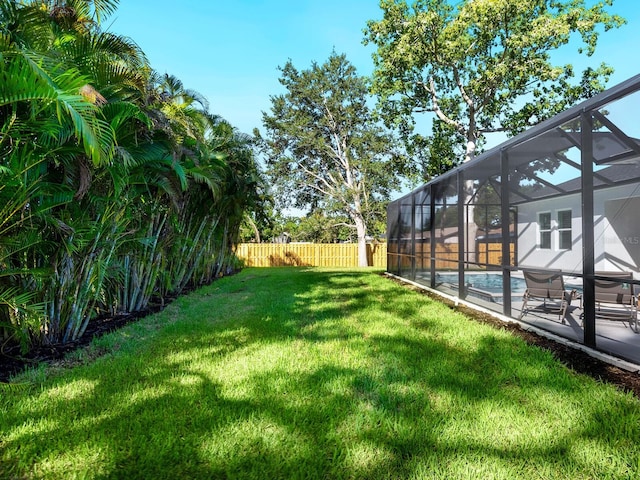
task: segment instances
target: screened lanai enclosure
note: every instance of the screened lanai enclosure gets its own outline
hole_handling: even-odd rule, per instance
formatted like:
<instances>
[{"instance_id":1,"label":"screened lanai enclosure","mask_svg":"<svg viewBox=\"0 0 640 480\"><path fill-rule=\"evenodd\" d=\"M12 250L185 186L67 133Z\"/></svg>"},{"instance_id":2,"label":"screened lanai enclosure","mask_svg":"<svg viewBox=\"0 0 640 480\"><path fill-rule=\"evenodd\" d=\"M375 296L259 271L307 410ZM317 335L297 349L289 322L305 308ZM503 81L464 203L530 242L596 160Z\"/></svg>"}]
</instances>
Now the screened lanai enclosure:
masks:
<instances>
[{"instance_id":1,"label":"screened lanai enclosure","mask_svg":"<svg viewBox=\"0 0 640 480\"><path fill-rule=\"evenodd\" d=\"M640 364L640 330L637 317L637 295L640 290L640 80L638 75L538 125L424 185L388 205L388 249L387 272L598 350Z\"/></svg>"}]
</instances>

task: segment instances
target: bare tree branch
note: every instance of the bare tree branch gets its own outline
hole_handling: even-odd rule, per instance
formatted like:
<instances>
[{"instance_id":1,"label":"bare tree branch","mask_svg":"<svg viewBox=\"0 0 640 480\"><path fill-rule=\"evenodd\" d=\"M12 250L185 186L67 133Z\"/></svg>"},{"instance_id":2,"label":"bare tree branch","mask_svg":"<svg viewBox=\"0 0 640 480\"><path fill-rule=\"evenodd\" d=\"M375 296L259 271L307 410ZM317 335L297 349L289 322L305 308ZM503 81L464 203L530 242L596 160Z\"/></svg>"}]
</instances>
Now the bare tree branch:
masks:
<instances>
[{"instance_id":1,"label":"bare tree branch","mask_svg":"<svg viewBox=\"0 0 640 480\"><path fill-rule=\"evenodd\" d=\"M455 128L458 132L464 133L464 127L459 123L447 116L440 108L437 94L433 77L429 77L429 87L425 86L424 88L430 93L433 107L433 112L435 112L439 119L451 126Z\"/></svg>"}]
</instances>

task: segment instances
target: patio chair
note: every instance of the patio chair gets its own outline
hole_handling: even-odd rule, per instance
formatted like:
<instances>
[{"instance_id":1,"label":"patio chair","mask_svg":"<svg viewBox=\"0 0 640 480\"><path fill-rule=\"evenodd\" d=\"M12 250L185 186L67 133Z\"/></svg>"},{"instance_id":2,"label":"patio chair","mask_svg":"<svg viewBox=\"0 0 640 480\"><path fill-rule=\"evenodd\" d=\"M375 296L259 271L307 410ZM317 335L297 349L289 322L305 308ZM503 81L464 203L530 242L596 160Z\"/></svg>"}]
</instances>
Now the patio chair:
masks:
<instances>
[{"instance_id":1,"label":"patio chair","mask_svg":"<svg viewBox=\"0 0 640 480\"><path fill-rule=\"evenodd\" d=\"M632 272L596 272L596 276L609 277L613 280L595 279L595 290L596 318L600 318L608 320L617 320L628 321L630 328L634 329L636 333L640 333L638 329L638 321L637 310L638 298L634 290L634 285L628 281L634 280Z\"/></svg>"},{"instance_id":2,"label":"patio chair","mask_svg":"<svg viewBox=\"0 0 640 480\"><path fill-rule=\"evenodd\" d=\"M575 290L569 291L565 290L563 275L559 272L548 272L542 273L524 270L523 272L526 285L526 289L523 295L523 307L519 318L522 319L523 316L531 311L529 306L531 302L539 301L538 308L541 306L543 311L557 312L560 319L564 325L567 309L576 294Z\"/></svg>"}]
</instances>

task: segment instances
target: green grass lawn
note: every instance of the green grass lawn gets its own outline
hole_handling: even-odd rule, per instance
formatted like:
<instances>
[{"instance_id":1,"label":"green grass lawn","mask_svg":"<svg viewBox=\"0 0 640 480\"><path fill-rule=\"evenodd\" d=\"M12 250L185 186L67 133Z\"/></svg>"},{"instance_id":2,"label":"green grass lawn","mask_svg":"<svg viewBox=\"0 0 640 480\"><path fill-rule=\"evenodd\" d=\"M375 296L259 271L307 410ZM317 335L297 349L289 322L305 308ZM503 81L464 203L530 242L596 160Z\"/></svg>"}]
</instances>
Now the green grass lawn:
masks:
<instances>
[{"instance_id":1,"label":"green grass lawn","mask_svg":"<svg viewBox=\"0 0 640 480\"><path fill-rule=\"evenodd\" d=\"M0 478L257 478L338 478L607 479L640 478L640 402L636 397L567 370L547 353L503 332L473 321L446 306L381 276L379 271L273 268L245 270L177 300L162 312L95 341L89 348L72 356L63 367L36 370L16 380L21 385L0 387Z\"/></svg>"}]
</instances>

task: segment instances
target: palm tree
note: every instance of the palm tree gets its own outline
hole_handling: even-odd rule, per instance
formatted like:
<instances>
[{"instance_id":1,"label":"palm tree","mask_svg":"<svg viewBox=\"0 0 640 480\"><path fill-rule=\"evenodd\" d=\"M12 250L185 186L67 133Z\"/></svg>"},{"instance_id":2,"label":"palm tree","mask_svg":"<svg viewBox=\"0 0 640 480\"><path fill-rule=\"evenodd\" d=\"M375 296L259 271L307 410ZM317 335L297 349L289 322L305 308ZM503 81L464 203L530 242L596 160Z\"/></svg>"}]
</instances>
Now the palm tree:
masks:
<instances>
[{"instance_id":1,"label":"palm tree","mask_svg":"<svg viewBox=\"0 0 640 480\"><path fill-rule=\"evenodd\" d=\"M41 342L65 342L79 337L95 314L145 309L152 297L180 292L185 286L212 280L230 260L231 247L245 209L260 204L258 174L249 139L238 135L228 123L208 113L206 100L173 76L156 74L133 41L100 30L100 22L117 8L117 0L40 0L22 1L0 0L0 247L0 328L5 339Z\"/></svg>"},{"instance_id":2,"label":"palm tree","mask_svg":"<svg viewBox=\"0 0 640 480\"><path fill-rule=\"evenodd\" d=\"M11 235L3 235L1 274L4 291L2 305L12 305L12 309L6 309L2 322L24 339L30 336L42 334L42 329L34 328L29 318L27 300L33 301L35 306L44 305L41 274L49 269L47 260L52 251L52 244L47 234L56 228L54 210L68 203L73 195L71 190L55 180L61 160L73 157L100 165L109 155L114 139L111 131L98 115L100 107L86 99L81 90L88 80L75 68L64 64L50 48L50 41L53 37L48 18L35 6L2 0L0 4L0 55L2 59L0 63L0 168L3 174L3 196L8 199L9 208L2 208L0 222ZM15 311L18 304L24 305L19 315L11 317L7 312ZM31 292L25 297L23 291Z\"/></svg>"},{"instance_id":3,"label":"palm tree","mask_svg":"<svg viewBox=\"0 0 640 480\"><path fill-rule=\"evenodd\" d=\"M64 340L79 335L87 318L86 314L100 293L103 268L110 255L99 253L112 251L115 236L111 234L106 246L98 243L97 239L105 239L102 230L113 229L115 215L105 215L104 206L85 199L98 170L112 163L116 145L114 130L101 110L107 101L92 85L107 85L120 79L126 71L133 71L140 64L132 61L130 70L122 67L135 56L136 50L121 48L128 42L117 42L116 36L106 36L95 30L95 21L86 18L88 2L16 2L1 0L0 5L0 53L3 60L0 64L0 124L3 142L1 167L13 166L11 172L23 171L44 180L34 184L37 188L5 190L14 197L21 208L13 210L0 221L4 224L25 229L24 217L28 217L39 234L39 242L32 243L29 253L22 247L18 253L5 250L3 270L11 272L11 265L22 265L22 275L3 275L13 283L6 287L11 293L31 282L34 301L48 305L47 317L41 320L40 334L50 341ZM24 269L27 264L33 273L49 266L49 279L36 278ZM80 280L87 288L83 295L76 294L73 303L69 293ZM99 16L101 9L115 2L100 2L92 13ZM68 22L74 12L82 14L72 22ZM63 33L66 42L55 42L56 38ZM109 49L109 38L117 48ZM80 207L72 216L72 207ZM70 312L64 312L70 303Z\"/></svg>"},{"instance_id":4,"label":"palm tree","mask_svg":"<svg viewBox=\"0 0 640 480\"><path fill-rule=\"evenodd\" d=\"M260 172L255 157L252 138L237 131L227 121L219 121L212 133L209 147L223 154L225 162L223 188L218 206L225 223L222 232L223 249L226 263L231 261L231 254L233 246L237 243L241 224L246 219L248 212L252 212L259 217L265 215L266 204L270 201L266 193L265 181Z\"/></svg>"}]
</instances>

